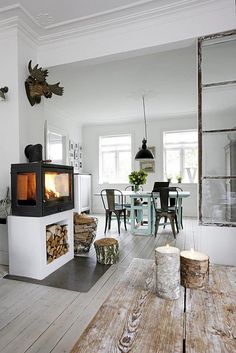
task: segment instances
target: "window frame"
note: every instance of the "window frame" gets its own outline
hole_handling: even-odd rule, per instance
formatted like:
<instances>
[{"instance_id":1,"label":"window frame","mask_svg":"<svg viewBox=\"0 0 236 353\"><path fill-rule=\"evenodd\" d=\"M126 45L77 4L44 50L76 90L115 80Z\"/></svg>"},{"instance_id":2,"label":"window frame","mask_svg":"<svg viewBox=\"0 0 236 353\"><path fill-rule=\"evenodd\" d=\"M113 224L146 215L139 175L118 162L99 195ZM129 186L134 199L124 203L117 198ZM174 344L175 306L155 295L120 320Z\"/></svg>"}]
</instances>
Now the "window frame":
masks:
<instances>
[{"instance_id":1,"label":"window frame","mask_svg":"<svg viewBox=\"0 0 236 353\"><path fill-rule=\"evenodd\" d=\"M203 82L203 53L202 51L203 47L209 45L213 41L220 41L221 43L226 42L232 38L236 36L236 29L204 36L198 38L198 142L198 181L199 185L198 189L199 193L199 205L198 214L199 224L205 226L232 227L236 227L236 223L223 221L224 222L205 221L203 215L204 202L203 197L203 182L208 180L220 180L222 181L227 180L227 181L236 179L236 175L226 175L226 171L224 175L205 175L203 169L203 137L209 134L213 134L231 132L236 132L236 127L232 128L215 129L205 130L203 127L204 120L203 101L203 91L212 87L217 87L231 85L236 85L236 79L217 82L218 81L208 82Z\"/></svg>"},{"instance_id":2,"label":"window frame","mask_svg":"<svg viewBox=\"0 0 236 353\"><path fill-rule=\"evenodd\" d=\"M127 181L123 181L117 180L117 179L111 182L107 181L104 181L103 172L103 153L101 150L101 139L106 138L125 137L125 136L130 137L130 150L112 150L106 152L109 153L107 152L114 153L115 153L115 161L116 175L116 179L118 175L119 165L119 159L118 154L121 152L130 152L130 164L131 168L130 173L132 170L132 153L133 147L132 142L133 144L133 138L131 133L127 133L123 134L122 133L120 134L104 135L100 135L99 138L99 183L100 185L105 184L127 184L128 182L128 175L127 177Z\"/></svg>"},{"instance_id":3,"label":"window frame","mask_svg":"<svg viewBox=\"0 0 236 353\"><path fill-rule=\"evenodd\" d=\"M163 131L163 177L164 179L168 178L166 167L166 152L171 150L175 150L179 151L180 159L180 175L184 175L185 155L184 150L187 149L195 149L195 148L190 146L191 142L187 143L182 142L184 143L179 144L180 147L165 147L165 134L172 133L196 132L197 135L197 129L186 129L182 130L173 130ZM183 183L190 184L196 184L198 183L197 179L196 182L185 182ZM198 153L198 140L196 143L196 150ZM179 143L173 143L173 145L177 145Z\"/></svg>"}]
</instances>

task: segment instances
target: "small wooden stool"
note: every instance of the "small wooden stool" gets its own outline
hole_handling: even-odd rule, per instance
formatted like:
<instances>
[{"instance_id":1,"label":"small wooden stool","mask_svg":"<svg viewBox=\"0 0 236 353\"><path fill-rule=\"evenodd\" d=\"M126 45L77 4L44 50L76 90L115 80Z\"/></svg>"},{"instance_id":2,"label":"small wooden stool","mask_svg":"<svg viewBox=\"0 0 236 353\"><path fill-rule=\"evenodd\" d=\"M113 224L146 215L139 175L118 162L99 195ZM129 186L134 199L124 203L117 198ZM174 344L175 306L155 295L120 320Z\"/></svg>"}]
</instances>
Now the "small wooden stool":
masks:
<instances>
[{"instance_id":1,"label":"small wooden stool","mask_svg":"<svg viewBox=\"0 0 236 353\"><path fill-rule=\"evenodd\" d=\"M102 238L100 239L99 239L94 242L94 246L96 251L97 261L102 264L113 264L117 262L119 258L119 244L117 240L113 238Z\"/></svg>"}]
</instances>

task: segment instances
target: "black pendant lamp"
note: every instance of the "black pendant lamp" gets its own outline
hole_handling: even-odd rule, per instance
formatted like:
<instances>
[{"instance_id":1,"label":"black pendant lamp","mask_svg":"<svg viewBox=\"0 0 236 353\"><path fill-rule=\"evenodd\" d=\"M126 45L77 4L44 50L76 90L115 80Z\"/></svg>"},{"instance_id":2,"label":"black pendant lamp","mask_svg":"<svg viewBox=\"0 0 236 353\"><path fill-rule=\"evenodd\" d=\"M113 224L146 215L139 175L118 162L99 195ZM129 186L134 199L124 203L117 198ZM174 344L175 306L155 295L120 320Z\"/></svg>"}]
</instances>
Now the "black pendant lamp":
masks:
<instances>
[{"instance_id":1,"label":"black pendant lamp","mask_svg":"<svg viewBox=\"0 0 236 353\"><path fill-rule=\"evenodd\" d=\"M142 98L143 110L144 116L144 120L145 132L145 136L142 141L142 147L137 153L135 157L135 160L141 161L142 160L146 161L147 160L153 160L154 158L154 157L151 151L147 149L147 131L146 118L145 103L145 99L143 95Z\"/></svg>"}]
</instances>

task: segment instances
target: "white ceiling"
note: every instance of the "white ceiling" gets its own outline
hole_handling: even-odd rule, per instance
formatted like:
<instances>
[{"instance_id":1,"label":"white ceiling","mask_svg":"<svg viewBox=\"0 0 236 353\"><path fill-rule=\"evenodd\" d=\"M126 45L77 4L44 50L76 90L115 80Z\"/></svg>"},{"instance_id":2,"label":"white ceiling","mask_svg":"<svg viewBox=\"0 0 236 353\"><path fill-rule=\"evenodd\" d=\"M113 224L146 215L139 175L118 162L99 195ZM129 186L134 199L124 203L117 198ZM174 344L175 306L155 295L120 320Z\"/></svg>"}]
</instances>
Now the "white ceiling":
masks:
<instances>
[{"instance_id":1,"label":"white ceiling","mask_svg":"<svg viewBox=\"0 0 236 353\"><path fill-rule=\"evenodd\" d=\"M148 119L176 118L184 116L189 117L197 115L197 55L195 43L181 42L182 47L172 50L170 46L164 51L148 54L136 53L134 57L118 59L113 58L104 62L88 61L59 66L49 69L49 82L60 82L64 89L63 97L54 96L51 100L45 100L47 108L61 113L66 117L82 124L117 123L140 120L143 115L141 94L146 95L146 113ZM215 45L205 48L203 52L204 62L203 70L208 74L202 76L205 83L236 79L236 66L235 62L236 50L235 40L225 45L223 51L221 45ZM212 115L219 114L225 116L236 109L236 90L234 85L223 89L219 88L211 88L203 92L204 112Z\"/></svg>"},{"instance_id":2,"label":"white ceiling","mask_svg":"<svg viewBox=\"0 0 236 353\"><path fill-rule=\"evenodd\" d=\"M62 97L55 96L51 99L46 101L46 109L52 109L61 113L67 118L85 124L120 122L139 120L142 115L141 94L147 94L146 102L147 118L152 119L177 116L188 116L197 113L197 80L196 46L192 42L178 43L182 48L177 49L174 44L167 48L151 48L152 54L131 53L131 58L106 58L106 62L84 62L58 66L50 69L48 83L61 81L61 85L65 87L64 93ZM62 32L70 25L76 27L80 23L87 24L89 19L97 23L103 19L122 18L128 18L131 14L135 14L136 18L146 13L152 14L152 10L157 9L163 12L174 11L182 6L197 6L207 0L139 0L43 0L39 1L31 0L0 0L0 24L2 19L12 16L24 15L24 19L41 37L58 32ZM213 111L222 110L230 106L235 108L235 92L230 95L231 102L223 101L215 94L211 94L207 104L207 109ZM235 62L235 49L229 53L230 63ZM214 52L213 59L208 62L217 63L218 54ZM217 67L213 67L213 73L219 71Z\"/></svg>"},{"instance_id":3,"label":"white ceiling","mask_svg":"<svg viewBox=\"0 0 236 353\"><path fill-rule=\"evenodd\" d=\"M167 117L193 115L197 110L196 69L196 63L195 44L183 48L129 58L100 63L76 63L49 68L49 82L60 81L64 88L64 95L60 97L55 96L46 102L47 109L52 109L62 113L67 117L84 124L125 122L139 120L143 115L141 94L146 95L146 113L148 119L158 119Z\"/></svg>"}]
</instances>

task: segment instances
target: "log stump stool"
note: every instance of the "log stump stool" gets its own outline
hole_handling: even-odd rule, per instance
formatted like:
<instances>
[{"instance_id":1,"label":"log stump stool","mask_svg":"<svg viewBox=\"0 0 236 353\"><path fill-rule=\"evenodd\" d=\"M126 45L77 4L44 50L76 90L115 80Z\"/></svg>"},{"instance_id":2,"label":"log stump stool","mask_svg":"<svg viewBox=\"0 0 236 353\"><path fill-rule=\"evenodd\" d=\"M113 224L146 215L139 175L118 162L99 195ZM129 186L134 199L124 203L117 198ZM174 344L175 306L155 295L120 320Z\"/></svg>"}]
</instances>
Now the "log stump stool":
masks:
<instances>
[{"instance_id":1,"label":"log stump stool","mask_svg":"<svg viewBox=\"0 0 236 353\"><path fill-rule=\"evenodd\" d=\"M96 251L97 261L102 264L113 264L117 262L119 258L119 244L117 240L113 238L102 238L100 239L99 239L94 242L94 246Z\"/></svg>"}]
</instances>

